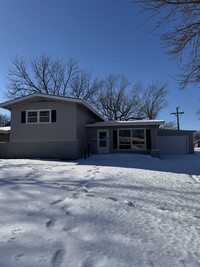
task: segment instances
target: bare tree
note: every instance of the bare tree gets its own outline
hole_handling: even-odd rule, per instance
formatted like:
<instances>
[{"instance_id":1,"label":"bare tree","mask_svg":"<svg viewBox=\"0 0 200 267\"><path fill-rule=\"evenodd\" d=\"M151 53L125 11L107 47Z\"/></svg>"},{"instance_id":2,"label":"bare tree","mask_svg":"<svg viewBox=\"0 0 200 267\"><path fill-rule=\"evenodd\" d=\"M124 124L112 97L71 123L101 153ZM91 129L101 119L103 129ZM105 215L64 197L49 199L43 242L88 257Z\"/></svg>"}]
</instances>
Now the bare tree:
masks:
<instances>
[{"instance_id":1,"label":"bare tree","mask_svg":"<svg viewBox=\"0 0 200 267\"><path fill-rule=\"evenodd\" d=\"M196 147L200 147L200 131L196 131L194 134L194 146Z\"/></svg>"},{"instance_id":2,"label":"bare tree","mask_svg":"<svg viewBox=\"0 0 200 267\"><path fill-rule=\"evenodd\" d=\"M173 130L177 130L177 126L175 121L168 121L170 122L166 122L165 124L160 127L160 128L164 129Z\"/></svg>"},{"instance_id":3,"label":"bare tree","mask_svg":"<svg viewBox=\"0 0 200 267\"><path fill-rule=\"evenodd\" d=\"M8 84L7 88L8 88L7 96L10 98L21 96L36 92L42 93L62 95L66 95L68 86L72 78L75 74L77 70L77 62L71 59L64 63L59 59L54 59L46 55L42 55L41 57L30 60L26 60L18 56L12 59L12 65L8 71Z\"/></svg>"},{"instance_id":4,"label":"bare tree","mask_svg":"<svg viewBox=\"0 0 200 267\"><path fill-rule=\"evenodd\" d=\"M161 38L166 44L169 49L168 53L175 59L178 59L181 65L181 73L178 77L181 87L184 88L189 84L194 84L199 86L200 80L200 13L200 0L191 1L187 0L178 1L176 0L136 0L132 1L142 5L143 10L151 12L152 16L156 15L159 16L156 29L162 29L163 34L161 34Z\"/></svg>"},{"instance_id":5,"label":"bare tree","mask_svg":"<svg viewBox=\"0 0 200 267\"><path fill-rule=\"evenodd\" d=\"M196 131L194 135L194 139L195 141L200 140L200 131Z\"/></svg>"},{"instance_id":6,"label":"bare tree","mask_svg":"<svg viewBox=\"0 0 200 267\"><path fill-rule=\"evenodd\" d=\"M138 87L130 88L130 82L125 76L121 75L116 75L112 74L107 76L103 82L102 87L99 94L97 98L96 105L97 109L101 112L103 116L110 120L121 120L123 121L136 119L140 116L138 108L139 94Z\"/></svg>"},{"instance_id":7,"label":"bare tree","mask_svg":"<svg viewBox=\"0 0 200 267\"><path fill-rule=\"evenodd\" d=\"M92 103L95 101L94 99L98 93L102 85L102 81L97 78L98 77L93 77L92 73L86 70L82 69L79 69L72 79L71 83L70 84L69 95L76 98L80 98L88 101Z\"/></svg>"},{"instance_id":8,"label":"bare tree","mask_svg":"<svg viewBox=\"0 0 200 267\"><path fill-rule=\"evenodd\" d=\"M10 122L10 117L6 115L0 114L0 127L3 127L9 124Z\"/></svg>"},{"instance_id":9,"label":"bare tree","mask_svg":"<svg viewBox=\"0 0 200 267\"><path fill-rule=\"evenodd\" d=\"M168 93L167 85L168 84L157 81L158 82L153 82L150 84L145 88L141 83L140 87L141 85L140 93L141 91L140 100L140 109L143 116L149 119L156 119L161 110L167 107L168 103L166 99L166 97Z\"/></svg>"},{"instance_id":10,"label":"bare tree","mask_svg":"<svg viewBox=\"0 0 200 267\"><path fill-rule=\"evenodd\" d=\"M45 55L40 56L42 57L35 58L31 60L26 60L19 57L15 57L12 61L12 65L8 71L8 83L7 87L6 96L10 98L14 98L26 95L32 93L36 92L49 94L53 94L63 96L72 96L85 99L90 100L97 91L98 87L98 80L93 78L91 73L85 70L81 70L78 64L78 62L72 59L67 60L66 62L60 59L53 59L52 57Z\"/></svg>"},{"instance_id":11,"label":"bare tree","mask_svg":"<svg viewBox=\"0 0 200 267\"><path fill-rule=\"evenodd\" d=\"M200 118L200 109L198 109L196 113L196 114L199 120Z\"/></svg>"},{"instance_id":12,"label":"bare tree","mask_svg":"<svg viewBox=\"0 0 200 267\"><path fill-rule=\"evenodd\" d=\"M166 104L164 98L167 94L165 85L163 84L153 83L146 89L139 83L132 86L130 81L125 76L112 74L106 77L103 81L94 76L91 72L80 68L77 62L71 59L66 62L59 59L54 59L50 56L42 55L44 56L27 61L23 58L15 57L12 62L12 66L8 72L8 90L6 93L9 99L27 95L36 92L50 94L54 94L62 96L68 96L87 100L97 108L101 114L110 120L126 120L141 119L145 118L154 119Z\"/></svg>"}]
</instances>

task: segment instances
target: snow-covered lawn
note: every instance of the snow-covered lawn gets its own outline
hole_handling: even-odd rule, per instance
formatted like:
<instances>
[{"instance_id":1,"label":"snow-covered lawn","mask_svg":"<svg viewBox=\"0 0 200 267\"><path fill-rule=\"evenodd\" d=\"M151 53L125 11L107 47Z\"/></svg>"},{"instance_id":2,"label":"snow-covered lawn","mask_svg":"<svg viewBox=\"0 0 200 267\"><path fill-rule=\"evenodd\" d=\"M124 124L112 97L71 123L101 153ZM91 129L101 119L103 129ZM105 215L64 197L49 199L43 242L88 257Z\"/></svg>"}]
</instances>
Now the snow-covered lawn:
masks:
<instances>
[{"instance_id":1,"label":"snow-covered lawn","mask_svg":"<svg viewBox=\"0 0 200 267\"><path fill-rule=\"evenodd\" d=\"M26 160L0 160L0 267L104 267L141 267L145 266L172 267L186 266L191 267L200 266L200 150L193 155L167 156L161 160L145 155L121 154L97 155L84 160L70 162L58 161Z\"/></svg>"}]
</instances>

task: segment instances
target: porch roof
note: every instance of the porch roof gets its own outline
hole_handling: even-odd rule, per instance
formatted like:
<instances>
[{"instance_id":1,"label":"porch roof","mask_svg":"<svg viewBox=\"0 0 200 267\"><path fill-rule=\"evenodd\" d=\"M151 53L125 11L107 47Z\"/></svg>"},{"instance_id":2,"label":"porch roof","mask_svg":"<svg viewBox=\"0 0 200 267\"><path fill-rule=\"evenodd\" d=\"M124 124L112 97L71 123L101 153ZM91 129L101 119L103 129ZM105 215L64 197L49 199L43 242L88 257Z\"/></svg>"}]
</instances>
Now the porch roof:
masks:
<instances>
[{"instance_id":1,"label":"porch roof","mask_svg":"<svg viewBox=\"0 0 200 267\"><path fill-rule=\"evenodd\" d=\"M87 124L87 127L106 127L127 126L147 126L152 125L159 126L165 123L165 121L163 120L136 120L132 121L108 121L98 122L91 124Z\"/></svg>"}]
</instances>

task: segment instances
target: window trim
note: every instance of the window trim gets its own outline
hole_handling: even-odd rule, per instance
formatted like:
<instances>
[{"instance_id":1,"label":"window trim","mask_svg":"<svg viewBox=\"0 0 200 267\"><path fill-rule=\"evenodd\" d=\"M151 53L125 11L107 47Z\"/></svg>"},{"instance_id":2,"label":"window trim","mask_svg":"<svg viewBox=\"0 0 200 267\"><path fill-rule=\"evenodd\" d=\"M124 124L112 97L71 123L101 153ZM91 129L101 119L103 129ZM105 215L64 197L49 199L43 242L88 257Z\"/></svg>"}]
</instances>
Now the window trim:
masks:
<instances>
[{"instance_id":1,"label":"window trim","mask_svg":"<svg viewBox=\"0 0 200 267\"><path fill-rule=\"evenodd\" d=\"M30 110L26 110L26 124L48 124L52 123L51 110L52 109L32 109ZM43 111L48 111L49 113L49 121L47 122L40 122L40 112ZM28 122L28 113L31 112L37 112L37 122Z\"/></svg>"},{"instance_id":2,"label":"window trim","mask_svg":"<svg viewBox=\"0 0 200 267\"><path fill-rule=\"evenodd\" d=\"M117 131L118 145L117 149L119 150L117 151L142 151L146 150L147 145L146 138L146 128L118 128ZM119 132L121 130L130 130L131 135L130 139L131 137L131 143L132 141L132 130L143 130L144 132L144 149L133 149L132 147L132 143L131 145L130 143L131 147L130 149L120 149L119 137L120 139Z\"/></svg>"}]
</instances>

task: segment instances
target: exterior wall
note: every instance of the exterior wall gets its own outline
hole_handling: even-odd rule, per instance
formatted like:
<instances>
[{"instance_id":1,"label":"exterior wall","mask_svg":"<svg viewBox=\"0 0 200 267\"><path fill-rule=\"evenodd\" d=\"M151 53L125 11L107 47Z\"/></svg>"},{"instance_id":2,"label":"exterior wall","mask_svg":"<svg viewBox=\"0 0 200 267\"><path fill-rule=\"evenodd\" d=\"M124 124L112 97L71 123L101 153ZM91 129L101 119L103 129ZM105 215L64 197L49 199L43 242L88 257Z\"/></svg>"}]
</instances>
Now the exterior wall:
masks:
<instances>
[{"instance_id":1,"label":"exterior wall","mask_svg":"<svg viewBox=\"0 0 200 267\"><path fill-rule=\"evenodd\" d=\"M159 129L158 132L158 136L187 136L189 152L190 154L194 153L194 131L178 130L171 130Z\"/></svg>"},{"instance_id":2,"label":"exterior wall","mask_svg":"<svg viewBox=\"0 0 200 267\"><path fill-rule=\"evenodd\" d=\"M97 152L97 130L99 129L103 130L104 128L105 130L108 129L109 131L109 151L110 153L114 153L118 152L120 151L118 149L113 149L113 130L122 129L146 129L150 130L151 135L150 137L151 139L150 144L151 142L151 147L146 149L147 150L125 150L127 151L120 150L121 151L120 152L124 152L143 153L150 153L151 149L158 149L157 144L158 146L157 137L157 127L155 126L146 126L148 127L142 126L118 126L112 127L114 126L109 126L107 127L88 127L87 131L88 139L88 143L90 148L90 152L93 154L96 154Z\"/></svg>"},{"instance_id":3,"label":"exterior wall","mask_svg":"<svg viewBox=\"0 0 200 267\"><path fill-rule=\"evenodd\" d=\"M89 146L89 149L90 153L95 154L97 154L97 128L91 127L92 128L87 128L87 142Z\"/></svg>"},{"instance_id":4,"label":"exterior wall","mask_svg":"<svg viewBox=\"0 0 200 267\"><path fill-rule=\"evenodd\" d=\"M146 128L151 130L151 149L159 149L158 146L158 141L157 136L158 128L154 126Z\"/></svg>"},{"instance_id":5,"label":"exterior wall","mask_svg":"<svg viewBox=\"0 0 200 267\"><path fill-rule=\"evenodd\" d=\"M56 141L57 142L29 142L23 143L25 142L7 143L0 143L0 158L33 158L64 159L77 159L78 157L78 143L77 141L67 142L60 142Z\"/></svg>"},{"instance_id":6,"label":"exterior wall","mask_svg":"<svg viewBox=\"0 0 200 267\"><path fill-rule=\"evenodd\" d=\"M77 104L77 113L76 111L77 120L76 118L77 124L77 130L78 148L78 153L79 157L82 157L88 149L87 144L87 130L86 125L88 124L97 122L102 121L100 118L93 114L89 112L85 108L80 105Z\"/></svg>"},{"instance_id":7,"label":"exterior wall","mask_svg":"<svg viewBox=\"0 0 200 267\"><path fill-rule=\"evenodd\" d=\"M44 101L38 101L32 102L28 101L12 106L11 115L12 126L10 142L9 144L0 144L0 158L43 158L76 159L83 155L87 146L87 139L86 124L102 121L100 118L81 105L76 103L42 100ZM44 109L56 110L56 122L32 124L21 123L21 112L29 110L39 110Z\"/></svg>"},{"instance_id":8,"label":"exterior wall","mask_svg":"<svg viewBox=\"0 0 200 267\"><path fill-rule=\"evenodd\" d=\"M77 140L76 131L76 104L68 102L64 104L63 102L48 101L44 101L39 102L23 103L17 104L12 107L11 114L11 118L12 128L11 133L10 142L41 142L64 141L69 141L73 142ZM55 122L44 124L21 124L21 111L31 110L32 109L47 109L56 110L56 114L57 118Z\"/></svg>"}]
</instances>

